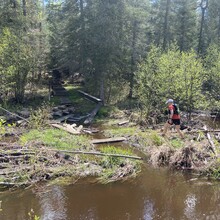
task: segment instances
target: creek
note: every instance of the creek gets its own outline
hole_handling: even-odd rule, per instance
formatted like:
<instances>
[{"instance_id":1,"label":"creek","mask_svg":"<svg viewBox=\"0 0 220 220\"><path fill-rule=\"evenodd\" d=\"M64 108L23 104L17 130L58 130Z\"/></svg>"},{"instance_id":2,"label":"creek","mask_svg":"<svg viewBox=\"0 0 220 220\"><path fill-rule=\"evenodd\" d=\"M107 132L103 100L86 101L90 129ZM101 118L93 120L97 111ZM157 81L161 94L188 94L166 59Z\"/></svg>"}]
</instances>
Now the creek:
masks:
<instances>
[{"instance_id":1,"label":"creek","mask_svg":"<svg viewBox=\"0 0 220 220\"><path fill-rule=\"evenodd\" d=\"M41 187L11 192L5 192L0 194L0 199L2 202L2 210L0 213L0 220L26 220L31 209L39 216L41 220L83 220L87 219L92 220L130 220L173 219L220 219L220 184L216 181L211 182L205 179L193 177L189 173L172 172L165 169L156 169L146 166L140 176L134 180L123 182L118 182L105 185L94 183L92 179L87 178L69 186L65 186L55 185L47 187Z\"/></svg>"}]
</instances>

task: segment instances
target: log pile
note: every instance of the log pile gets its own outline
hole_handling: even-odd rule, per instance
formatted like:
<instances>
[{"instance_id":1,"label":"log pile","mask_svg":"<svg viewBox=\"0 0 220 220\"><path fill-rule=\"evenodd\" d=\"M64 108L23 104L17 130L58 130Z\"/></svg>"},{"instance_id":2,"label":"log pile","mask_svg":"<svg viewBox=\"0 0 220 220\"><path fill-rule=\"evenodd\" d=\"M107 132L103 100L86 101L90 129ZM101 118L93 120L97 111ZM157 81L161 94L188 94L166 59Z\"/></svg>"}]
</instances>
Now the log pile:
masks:
<instances>
[{"instance_id":1,"label":"log pile","mask_svg":"<svg viewBox=\"0 0 220 220\"><path fill-rule=\"evenodd\" d=\"M78 155L85 155L102 156L126 158L134 160L142 160L142 158L137 156L124 155L118 154L108 154L97 151L87 151L77 150L73 151L61 150L57 150L52 148L40 146L34 147L29 146L25 148L21 146L14 144L7 144L6 142L4 146L3 142L0 153L0 175L1 179L0 184L0 188L5 187L9 188L12 187L28 186L37 182L42 181L49 180L61 176L72 175L76 175L77 165L79 169L81 167L83 162ZM101 171L102 167L97 163L96 168Z\"/></svg>"}]
</instances>

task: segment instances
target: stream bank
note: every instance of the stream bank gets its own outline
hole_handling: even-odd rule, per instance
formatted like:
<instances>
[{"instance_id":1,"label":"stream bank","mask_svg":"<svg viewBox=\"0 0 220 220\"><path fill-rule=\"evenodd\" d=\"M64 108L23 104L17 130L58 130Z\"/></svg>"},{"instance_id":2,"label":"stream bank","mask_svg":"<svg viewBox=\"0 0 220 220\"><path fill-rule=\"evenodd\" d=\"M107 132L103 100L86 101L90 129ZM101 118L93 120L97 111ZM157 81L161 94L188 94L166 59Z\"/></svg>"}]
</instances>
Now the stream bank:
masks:
<instances>
[{"instance_id":1,"label":"stream bank","mask_svg":"<svg viewBox=\"0 0 220 220\"><path fill-rule=\"evenodd\" d=\"M106 183L121 180L125 180L131 177L135 177L141 172L142 162L137 160L126 158L118 158L109 155L140 156L144 158L144 163L148 163L155 167L168 167L172 169L185 170L189 170L201 175L206 175L217 179L220 177L219 154L219 143L217 137L219 132L213 132L213 136L216 148L216 154L214 154L206 137L206 132L202 131L197 132L185 130L186 139L182 140L178 138L175 132L171 132L169 137L165 138L160 135L162 125L158 124L151 128L139 125L137 120L138 116L136 112L118 110L118 109L108 112L109 108L101 108L98 118L99 118L93 126L84 127L80 125L80 119L86 119L82 116L88 112L89 106L95 108L88 100L86 103L86 108L82 108L84 101L77 92L78 88L74 90L68 90L75 101L70 104L68 99L68 104L55 106L51 108L44 104L38 109L29 115L29 124L21 124L17 127L10 124L7 126L1 124L2 136L0 159L1 170L0 184L3 188L14 187L26 187L39 182L57 179L65 177L73 177L77 179L88 176L95 176L99 182ZM97 139L104 138L121 138L126 141L121 144L105 144L98 147L91 142L92 139ZM203 126L201 120L191 121L197 129ZM53 116L53 122L59 123L58 129L51 127L50 116ZM107 154L102 156L82 154L83 152L91 153L96 152L100 154ZM66 124L67 121L71 125ZM68 132L71 130L75 132Z\"/></svg>"}]
</instances>

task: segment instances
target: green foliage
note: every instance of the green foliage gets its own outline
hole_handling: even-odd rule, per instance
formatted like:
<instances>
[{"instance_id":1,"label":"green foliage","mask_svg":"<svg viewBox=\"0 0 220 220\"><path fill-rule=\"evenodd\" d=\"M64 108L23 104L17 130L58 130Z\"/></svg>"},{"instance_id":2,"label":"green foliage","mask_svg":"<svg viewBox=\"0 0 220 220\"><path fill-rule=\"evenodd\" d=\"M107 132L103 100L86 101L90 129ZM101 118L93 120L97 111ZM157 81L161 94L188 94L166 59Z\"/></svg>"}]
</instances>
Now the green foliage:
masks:
<instances>
[{"instance_id":1,"label":"green foliage","mask_svg":"<svg viewBox=\"0 0 220 220\"><path fill-rule=\"evenodd\" d=\"M138 134L139 130L138 128L134 127L113 127L115 128L107 129L105 130L105 134L109 136L117 137L124 136L124 137L131 136L137 134Z\"/></svg>"},{"instance_id":2,"label":"green foliage","mask_svg":"<svg viewBox=\"0 0 220 220\"><path fill-rule=\"evenodd\" d=\"M172 139L171 141L170 139L171 146L175 148L180 148L184 146L184 142L182 140L178 139Z\"/></svg>"},{"instance_id":3,"label":"green foliage","mask_svg":"<svg viewBox=\"0 0 220 220\"><path fill-rule=\"evenodd\" d=\"M20 138L21 143L25 145L27 144L31 145L32 144L46 145L45 146L54 148L60 150L82 149L90 149L91 146L90 146L88 138L85 136L83 136L71 135L64 131L55 129L47 129L43 130L31 130L27 133L22 135Z\"/></svg>"},{"instance_id":4,"label":"green foliage","mask_svg":"<svg viewBox=\"0 0 220 220\"><path fill-rule=\"evenodd\" d=\"M35 129L39 129L46 126L48 120L49 120L51 109L50 105L47 104L49 103L43 103L42 105L35 110L32 110L29 120L30 123L28 124L29 126L29 128Z\"/></svg>"},{"instance_id":5,"label":"green foliage","mask_svg":"<svg viewBox=\"0 0 220 220\"><path fill-rule=\"evenodd\" d=\"M1 137L5 135L7 131L13 130L13 129L16 125L14 123L10 124L7 124L5 120L1 118L0 119L0 140L1 138Z\"/></svg>"},{"instance_id":6,"label":"green foliage","mask_svg":"<svg viewBox=\"0 0 220 220\"><path fill-rule=\"evenodd\" d=\"M210 167L209 174L210 176L216 179L220 179L220 158L216 159L216 162Z\"/></svg>"},{"instance_id":7,"label":"green foliage","mask_svg":"<svg viewBox=\"0 0 220 220\"><path fill-rule=\"evenodd\" d=\"M102 183L106 183L120 179L121 176L126 175L130 176L135 175L141 170L140 161L123 158L110 156L106 156L101 159L100 164L104 169L99 179ZM107 146L109 147L104 147L100 148L100 151L104 153L114 154L129 155L134 155L131 150L127 149L117 148L119 147ZM126 171L126 166L129 166L131 170L130 171ZM125 171L123 171L123 168L125 168Z\"/></svg>"},{"instance_id":8,"label":"green foliage","mask_svg":"<svg viewBox=\"0 0 220 220\"><path fill-rule=\"evenodd\" d=\"M151 131L150 133L149 131L148 137L151 141L153 145L157 146L161 146L163 143L163 141L160 135L155 131Z\"/></svg>"},{"instance_id":9,"label":"green foliage","mask_svg":"<svg viewBox=\"0 0 220 220\"><path fill-rule=\"evenodd\" d=\"M110 114L111 108L109 107L104 106L102 107L101 108L98 113L98 115L101 119L102 118L104 117L104 118L109 116Z\"/></svg>"},{"instance_id":10,"label":"green foliage","mask_svg":"<svg viewBox=\"0 0 220 220\"><path fill-rule=\"evenodd\" d=\"M200 60L193 51L189 52L181 52L175 47L170 48L167 52L161 53L158 48L153 47L150 52L146 60L141 64L137 73L137 79L139 83L137 90L142 107L148 114L156 109L163 109L164 104L166 99L171 97L180 104L180 106L189 112L200 103L198 97L202 97L201 90L203 69L202 64Z\"/></svg>"}]
</instances>

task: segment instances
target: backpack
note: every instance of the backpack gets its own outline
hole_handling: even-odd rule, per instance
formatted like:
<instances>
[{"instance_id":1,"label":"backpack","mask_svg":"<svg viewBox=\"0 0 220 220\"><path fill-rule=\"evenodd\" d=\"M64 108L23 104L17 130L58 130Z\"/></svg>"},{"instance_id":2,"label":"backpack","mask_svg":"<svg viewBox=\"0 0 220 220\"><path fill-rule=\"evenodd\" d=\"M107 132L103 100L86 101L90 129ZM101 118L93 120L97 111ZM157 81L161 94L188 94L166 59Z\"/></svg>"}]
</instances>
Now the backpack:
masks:
<instances>
[{"instance_id":1,"label":"backpack","mask_svg":"<svg viewBox=\"0 0 220 220\"><path fill-rule=\"evenodd\" d=\"M180 113L180 112L179 108L177 104L173 104L174 108L174 114L179 115Z\"/></svg>"}]
</instances>

